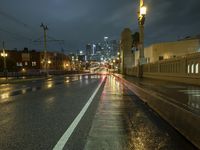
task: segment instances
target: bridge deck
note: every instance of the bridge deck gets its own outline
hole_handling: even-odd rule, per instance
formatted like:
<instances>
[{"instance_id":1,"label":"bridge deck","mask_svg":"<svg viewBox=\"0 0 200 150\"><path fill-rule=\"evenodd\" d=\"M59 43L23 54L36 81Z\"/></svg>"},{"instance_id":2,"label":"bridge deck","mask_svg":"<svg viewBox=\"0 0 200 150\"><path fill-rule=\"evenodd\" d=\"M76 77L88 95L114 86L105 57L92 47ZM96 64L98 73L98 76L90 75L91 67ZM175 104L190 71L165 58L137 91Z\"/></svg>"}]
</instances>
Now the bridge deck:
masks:
<instances>
[{"instance_id":1,"label":"bridge deck","mask_svg":"<svg viewBox=\"0 0 200 150\"><path fill-rule=\"evenodd\" d=\"M147 106L133 93L129 90L115 78L109 75L106 82L103 93L102 93L97 111L86 143L85 150L97 150L103 149L114 150L147 149L195 149L192 144L188 141L164 121L159 117Z\"/></svg>"}]
</instances>

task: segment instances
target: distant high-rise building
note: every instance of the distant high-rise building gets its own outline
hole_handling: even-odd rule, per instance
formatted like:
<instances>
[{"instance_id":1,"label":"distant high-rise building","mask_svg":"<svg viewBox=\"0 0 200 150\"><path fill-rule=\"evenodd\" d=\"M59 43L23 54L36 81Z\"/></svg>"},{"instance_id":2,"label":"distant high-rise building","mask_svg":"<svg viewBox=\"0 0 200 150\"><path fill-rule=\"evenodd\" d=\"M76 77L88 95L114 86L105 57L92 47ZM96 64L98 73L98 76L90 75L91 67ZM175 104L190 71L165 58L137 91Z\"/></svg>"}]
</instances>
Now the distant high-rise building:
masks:
<instances>
[{"instance_id":1,"label":"distant high-rise building","mask_svg":"<svg viewBox=\"0 0 200 150\"><path fill-rule=\"evenodd\" d=\"M97 43L99 44L96 44L96 50L95 54L101 54L102 50L101 43Z\"/></svg>"},{"instance_id":2,"label":"distant high-rise building","mask_svg":"<svg viewBox=\"0 0 200 150\"><path fill-rule=\"evenodd\" d=\"M93 53L93 48L91 44L87 44L86 47L86 54L87 60L90 60L90 58Z\"/></svg>"},{"instance_id":3,"label":"distant high-rise building","mask_svg":"<svg viewBox=\"0 0 200 150\"><path fill-rule=\"evenodd\" d=\"M86 47L86 55L91 55L92 53L92 45L91 44L87 44Z\"/></svg>"},{"instance_id":4,"label":"distant high-rise building","mask_svg":"<svg viewBox=\"0 0 200 150\"><path fill-rule=\"evenodd\" d=\"M117 56L117 54L119 46L119 42L116 40L111 40L107 37L104 37L104 43L103 41L102 46L101 50L102 48L102 53L103 57L107 60L111 58L113 58Z\"/></svg>"},{"instance_id":5,"label":"distant high-rise building","mask_svg":"<svg viewBox=\"0 0 200 150\"><path fill-rule=\"evenodd\" d=\"M116 40L110 40L109 37L104 37L104 40L101 42L93 44L87 44L86 47L86 52L87 60L94 60L98 61L105 60L109 60L117 56L117 54L119 46L119 42Z\"/></svg>"},{"instance_id":6,"label":"distant high-rise building","mask_svg":"<svg viewBox=\"0 0 200 150\"><path fill-rule=\"evenodd\" d=\"M119 44L117 40L112 40L111 42L110 40L111 54L112 58L113 57L117 56L117 53L119 48Z\"/></svg>"},{"instance_id":7,"label":"distant high-rise building","mask_svg":"<svg viewBox=\"0 0 200 150\"><path fill-rule=\"evenodd\" d=\"M96 45L94 43L92 46L92 55L95 55L96 53Z\"/></svg>"}]
</instances>

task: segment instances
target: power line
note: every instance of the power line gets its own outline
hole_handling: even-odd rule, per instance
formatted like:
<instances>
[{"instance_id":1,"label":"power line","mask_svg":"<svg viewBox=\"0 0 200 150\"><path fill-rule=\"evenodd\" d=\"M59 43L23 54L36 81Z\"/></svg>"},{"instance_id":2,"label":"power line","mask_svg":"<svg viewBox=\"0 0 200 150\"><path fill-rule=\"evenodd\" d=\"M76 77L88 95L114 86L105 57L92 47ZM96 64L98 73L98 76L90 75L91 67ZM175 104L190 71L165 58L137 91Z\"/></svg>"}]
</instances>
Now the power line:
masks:
<instances>
[{"instance_id":1,"label":"power line","mask_svg":"<svg viewBox=\"0 0 200 150\"><path fill-rule=\"evenodd\" d=\"M33 30L35 29L33 28L27 24L13 16L7 13L2 11L1 9L0 11L0 15L20 25L21 25L26 28L32 31Z\"/></svg>"},{"instance_id":2,"label":"power line","mask_svg":"<svg viewBox=\"0 0 200 150\"><path fill-rule=\"evenodd\" d=\"M5 33L7 33L14 36L13 38L16 40L20 40L19 37L22 39L25 39L29 41L31 40L32 42L32 39L30 38L17 33L12 32L4 29L0 28L0 32L1 31Z\"/></svg>"}]
</instances>

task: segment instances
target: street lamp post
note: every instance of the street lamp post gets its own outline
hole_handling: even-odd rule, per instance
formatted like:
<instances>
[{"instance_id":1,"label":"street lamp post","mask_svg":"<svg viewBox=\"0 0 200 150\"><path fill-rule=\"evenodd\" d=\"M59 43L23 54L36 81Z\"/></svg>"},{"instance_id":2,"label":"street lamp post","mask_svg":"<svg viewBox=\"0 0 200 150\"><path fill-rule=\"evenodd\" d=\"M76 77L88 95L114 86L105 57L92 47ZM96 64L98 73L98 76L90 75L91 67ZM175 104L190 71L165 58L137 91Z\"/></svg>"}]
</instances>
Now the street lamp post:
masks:
<instances>
[{"instance_id":1,"label":"street lamp post","mask_svg":"<svg viewBox=\"0 0 200 150\"><path fill-rule=\"evenodd\" d=\"M50 64L52 63L51 60L48 60L47 63L48 63L47 70L47 75L49 75Z\"/></svg>"},{"instance_id":2,"label":"street lamp post","mask_svg":"<svg viewBox=\"0 0 200 150\"><path fill-rule=\"evenodd\" d=\"M144 4L144 0L140 0L140 4L138 16L139 33L139 57L138 72L138 77L142 77L143 75L143 67L142 65L146 63L146 60L144 56L144 25L145 21L146 11L147 10Z\"/></svg>"},{"instance_id":3,"label":"street lamp post","mask_svg":"<svg viewBox=\"0 0 200 150\"><path fill-rule=\"evenodd\" d=\"M44 32L44 66L46 75L48 76L48 68L47 55L47 37L46 39L47 35L47 31L48 29L47 25L44 25L43 23L39 26L43 28Z\"/></svg>"},{"instance_id":4,"label":"street lamp post","mask_svg":"<svg viewBox=\"0 0 200 150\"><path fill-rule=\"evenodd\" d=\"M7 81L7 69L6 58L8 55L5 51L4 45L5 45L3 40L3 53L2 51L1 56L3 57L4 69L4 73Z\"/></svg>"}]
</instances>

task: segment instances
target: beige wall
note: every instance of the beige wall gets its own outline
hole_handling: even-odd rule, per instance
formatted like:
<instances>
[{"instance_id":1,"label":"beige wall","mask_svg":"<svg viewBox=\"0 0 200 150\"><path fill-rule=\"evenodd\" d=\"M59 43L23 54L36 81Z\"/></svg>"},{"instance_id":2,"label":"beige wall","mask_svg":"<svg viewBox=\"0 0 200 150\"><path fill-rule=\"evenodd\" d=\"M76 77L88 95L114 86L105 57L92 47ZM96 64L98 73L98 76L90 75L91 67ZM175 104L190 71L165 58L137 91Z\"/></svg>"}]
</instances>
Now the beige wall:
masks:
<instances>
[{"instance_id":1,"label":"beige wall","mask_svg":"<svg viewBox=\"0 0 200 150\"><path fill-rule=\"evenodd\" d=\"M155 62L159 60L159 56L163 56L164 59L167 59L179 56L185 56L183 55L194 53L200 51L200 39L193 39L191 40L186 40L171 42L162 43L154 44L150 46L145 48L144 52L145 56L149 61L147 62ZM137 52L139 51L135 52L135 63L138 64L139 52Z\"/></svg>"},{"instance_id":2,"label":"beige wall","mask_svg":"<svg viewBox=\"0 0 200 150\"><path fill-rule=\"evenodd\" d=\"M143 77L158 79L167 80L192 84L200 85L200 52L196 52L196 53L185 55L184 57L180 57L168 59L160 61L154 62L155 63L150 63L143 65ZM132 75L137 76L138 68L138 66L131 68L128 69L126 73L129 75Z\"/></svg>"}]
</instances>

